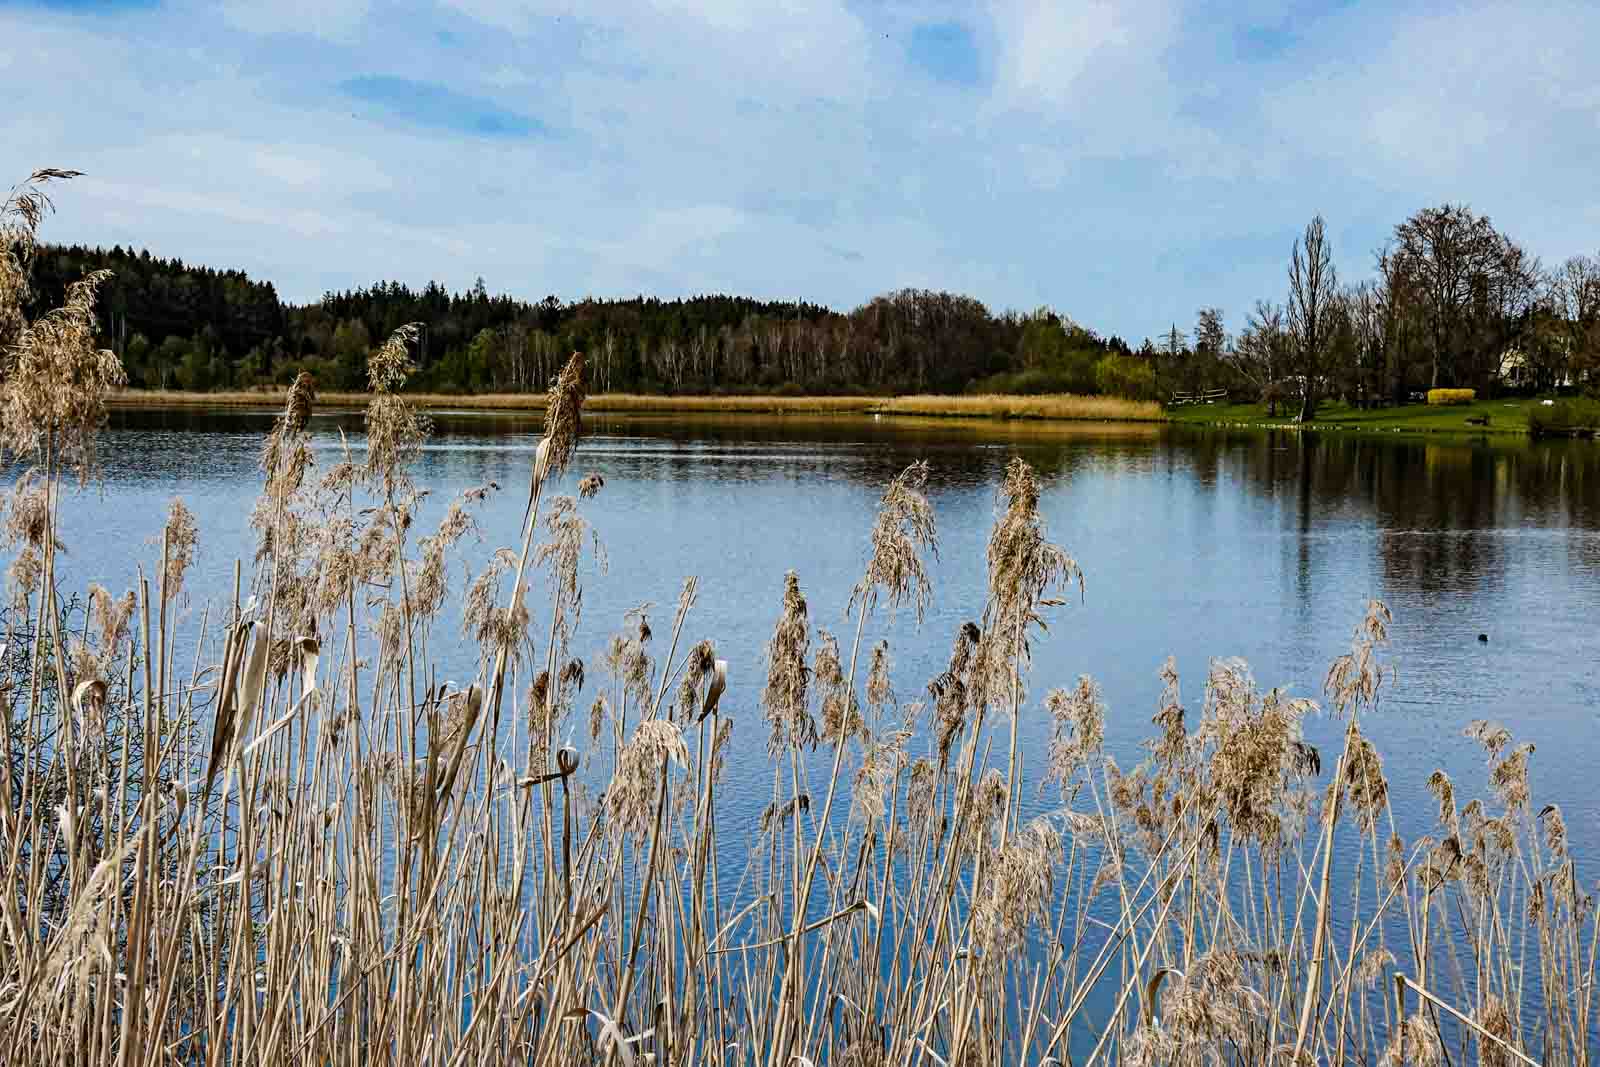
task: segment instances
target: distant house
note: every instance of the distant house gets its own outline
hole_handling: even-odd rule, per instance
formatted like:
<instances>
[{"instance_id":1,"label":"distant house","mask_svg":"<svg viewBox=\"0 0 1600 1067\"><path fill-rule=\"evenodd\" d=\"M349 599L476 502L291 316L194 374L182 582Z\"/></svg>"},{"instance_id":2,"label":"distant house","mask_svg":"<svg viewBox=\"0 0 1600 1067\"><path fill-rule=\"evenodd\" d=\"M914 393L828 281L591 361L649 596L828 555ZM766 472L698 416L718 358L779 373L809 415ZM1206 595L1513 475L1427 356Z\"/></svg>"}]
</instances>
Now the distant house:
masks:
<instances>
[{"instance_id":1,"label":"distant house","mask_svg":"<svg viewBox=\"0 0 1600 1067\"><path fill-rule=\"evenodd\" d=\"M1502 352L1496 374L1497 382L1503 387L1511 389L1537 387L1541 385L1535 368L1522 349L1513 345ZM1559 379L1549 385L1559 389L1571 388L1576 383L1570 369L1564 369Z\"/></svg>"},{"instance_id":2,"label":"distant house","mask_svg":"<svg viewBox=\"0 0 1600 1067\"><path fill-rule=\"evenodd\" d=\"M1499 383L1506 388L1521 388L1533 385L1533 370L1521 348L1512 347L1505 350L1501 355L1496 376Z\"/></svg>"}]
</instances>

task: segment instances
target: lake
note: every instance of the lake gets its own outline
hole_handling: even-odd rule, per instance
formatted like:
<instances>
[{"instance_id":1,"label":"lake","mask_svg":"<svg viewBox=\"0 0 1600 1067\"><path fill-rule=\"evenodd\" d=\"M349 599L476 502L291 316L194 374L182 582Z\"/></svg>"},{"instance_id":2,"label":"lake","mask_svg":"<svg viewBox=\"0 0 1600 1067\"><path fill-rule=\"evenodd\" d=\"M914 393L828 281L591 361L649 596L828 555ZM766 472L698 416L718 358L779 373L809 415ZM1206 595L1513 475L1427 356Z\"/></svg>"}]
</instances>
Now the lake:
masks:
<instances>
[{"instance_id":1,"label":"lake","mask_svg":"<svg viewBox=\"0 0 1600 1067\"><path fill-rule=\"evenodd\" d=\"M660 657L684 576L699 577L699 600L684 640L712 639L731 670L721 710L736 721L717 837L724 896L734 896L774 779L759 702L765 671L763 648L778 617L785 572L797 571L814 625L835 631L848 652L847 602L864 565L874 509L886 483L912 461L927 459L940 553L928 563L935 596L919 629L910 613L872 618L866 639L888 639L898 700L916 701L943 668L957 628L984 611L986 541L997 513L996 488L1008 459L1019 454L1037 468L1048 535L1075 556L1087 580L1036 639L1022 730L1026 815L1058 807L1060 795L1040 789L1050 720L1039 704L1048 690L1091 674L1108 702L1107 747L1125 769L1139 760L1161 692L1160 665L1175 656L1185 703L1197 717L1212 657L1243 657L1259 683L1313 698L1373 596L1395 615L1387 657L1399 679L1364 726L1381 753L1402 835L1432 832L1437 809L1424 784L1436 767L1455 779L1458 804L1485 794L1483 750L1461 732L1472 719L1498 719L1535 747L1532 803L1560 802L1588 884L1600 869L1600 804L1591 786L1598 673L1594 608L1600 603L1600 447L1582 443L1199 431L1160 427L857 418L592 416L563 492L589 471L604 477L604 490L581 506L606 548L604 574L585 558L582 624L572 650L588 663L587 707L608 640L628 610L648 601ZM97 580L117 593L134 583L138 558L153 573L168 500L180 496L199 518L200 540L185 604L194 624L205 604L231 600L235 559L249 569L255 546L248 515L261 486L256 458L274 412L115 411L101 443L103 481L64 501L62 574L69 590ZM492 481L501 487L477 513L483 537L463 543L450 573L454 603L494 549L516 542L539 423L524 416L442 412L412 474L428 493L412 537L428 533L456 494ZM319 465L362 447L360 413L315 415L312 426ZM478 658L453 626L433 638L444 676L466 685ZM1330 766L1340 725L1319 716L1306 729ZM544 623L542 578L530 598L536 632ZM581 749L587 731L577 715L569 735ZM826 775L826 752L817 753L813 775Z\"/></svg>"},{"instance_id":2,"label":"lake","mask_svg":"<svg viewBox=\"0 0 1600 1067\"><path fill-rule=\"evenodd\" d=\"M606 487L585 509L608 554L608 573L586 573L583 624L574 651L593 664L627 608L653 601L652 624L664 633L684 576L700 577L700 599L687 636L711 638L732 667L724 708L736 718L734 768L764 805L769 785L759 704L764 644L777 618L785 571L797 571L815 624L850 636L842 614L862 567L876 502L888 480L914 460L927 458L941 551L929 568L935 595L919 634L912 619L874 619L867 636L888 637L898 697L916 700L943 666L957 626L983 612L984 548L996 513L995 488L1008 457L1020 454L1038 469L1048 534L1078 559L1087 583L1035 644L1032 699L1087 672L1104 687L1110 748L1127 767L1152 729L1162 661L1176 656L1186 704L1197 710L1210 657L1244 657L1259 683L1314 697L1372 596L1394 611L1390 658L1399 681L1370 725L1401 811L1422 810L1423 782L1436 766L1450 772L1463 799L1482 792L1483 756L1461 731L1474 718L1497 718L1535 745L1534 801L1560 801L1579 844L1600 844L1600 802L1590 787L1599 685L1595 609L1600 603L1600 448L1581 442L1430 441L1412 438L1178 431L1174 429L879 419L589 417L574 471L601 473ZM234 559L254 555L248 513L261 484L255 461L272 413L116 412L104 436L102 484L66 501L67 576L122 591L134 581L132 549L152 564L168 499L179 495L199 517L200 547L188 585L191 612L207 597L231 596ZM456 597L493 549L516 541L538 424L527 417L442 413L413 473L430 495L417 528L425 533L455 493L493 480L502 487L479 513L484 539L467 543L451 577ZM360 414L315 416L319 463L334 462L343 432L360 448ZM1041 754L1048 722L1043 712L1024 721L1024 753ZM464 685L474 659L464 644L452 663ZM1337 729L1314 722L1311 739L1334 749ZM1030 805L1051 803L1030 787Z\"/></svg>"}]
</instances>

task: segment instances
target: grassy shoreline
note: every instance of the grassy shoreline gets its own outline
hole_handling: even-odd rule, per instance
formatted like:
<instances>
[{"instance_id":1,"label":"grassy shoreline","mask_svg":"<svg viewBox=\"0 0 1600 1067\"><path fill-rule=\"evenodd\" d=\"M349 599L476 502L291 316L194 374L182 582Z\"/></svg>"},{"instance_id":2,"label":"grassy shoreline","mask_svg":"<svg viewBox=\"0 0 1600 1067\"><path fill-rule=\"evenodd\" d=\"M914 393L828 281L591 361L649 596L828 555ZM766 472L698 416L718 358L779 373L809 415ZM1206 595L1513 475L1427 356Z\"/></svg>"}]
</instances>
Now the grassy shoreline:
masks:
<instances>
[{"instance_id":1,"label":"grassy shoreline","mask_svg":"<svg viewBox=\"0 0 1600 1067\"><path fill-rule=\"evenodd\" d=\"M1337 402L1324 403L1311 423L1299 424L1280 404L1279 415L1269 418L1265 405L1257 403L1184 406L1168 410L1168 421L1176 425L1237 429L1359 433L1442 434L1461 436L1530 436L1529 415L1541 402L1530 398L1480 400L1466 405L1432 406L1423 403L1365 410Z\"/></svg>"},{"instance_id":2,"label":"grassy shoreline","mask_svg":"<svg viewBox=\"0 0 1600 1067\"><path fill-rule=\"evenodd\" d=\"M1171 424L1186 427L1237 430L1292 430L1340 433L1520 437L1531 436L1530 415L1541 401L1527 398L1483 400L1460 406L1409 405L1365 410L1337 402L1324 403L1312 423L1300 424L1290 415L1268 416L1264 405L1257 403L1198 405L1164 409L1158 403L1110 397L1061 394L1033 395L783 396L764 395L686 396L604 393L587 398L587 409L599 413L652 415L745 415L839 417L880 416L1038 422ZM108 396L109 405L122 408L281 409L285 391L244 390L207 393L126 389ZM538 414L546 401L542 393L496 393L472 395L416 393L407 398L424 409ZM363 410L371 399L367 393L330 391L317 394L317 405L326 410Z\"/></svg>"},{"instance_id":3,"label":"grassy shoreline","mask_svg":"<svg viewBox=\"0 0 1600 1067\"><path fill-rule=\"evenodd\" d=\"M1160 422L1167 418L1158 404L1111 397L1064 395L1021 396L991 395L877 397L873 396L671 396L596 393L585 402L588 411L630 413L818 415L873 415L1085 421ZM255 408L279 410L287 393L281 391L182 392L125 389L107 397L114 407ZM546 400L543 393L457 395L416 393L407 398L423 408L515 412L542 412ZM371 399L365 392L319 392L316 405L329 409L363 410Z\"/></svg>"}]
</instances>

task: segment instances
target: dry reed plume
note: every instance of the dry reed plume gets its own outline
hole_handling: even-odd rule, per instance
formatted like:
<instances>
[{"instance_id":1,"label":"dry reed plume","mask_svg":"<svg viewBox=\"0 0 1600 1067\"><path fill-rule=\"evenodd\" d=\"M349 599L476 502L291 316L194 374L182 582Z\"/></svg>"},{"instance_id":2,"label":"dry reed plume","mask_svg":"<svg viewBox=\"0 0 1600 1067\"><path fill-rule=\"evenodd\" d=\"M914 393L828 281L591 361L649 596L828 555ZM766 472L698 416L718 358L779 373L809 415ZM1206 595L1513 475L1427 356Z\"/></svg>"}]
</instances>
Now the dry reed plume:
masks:
<instances>
[{"instance_id":1,"label":"dry reed plume","mask_svg":"<svg viewBox=\"0 0 1600 1067\"><path fill-rule=\"evenodd\" d=\"M92 344L93 280L72 292L67 308L27 321L24 266L45 207L42 170L0 212L1 442L22 466L4 513L14 598L0 652L0 741L10 762L0 801L0 1048L8 1065L791 1064L1587 1064L1594 1043L1595 907L1579 879L1562 810L1532 801L1532 749L1492 722L1469 729L1487 759L1481 797L1436 774L1437 832L1409 842L1399 836L1377 747L1389 612L1375 602L1327 677L1325 705L1258 687L1243 662L1215 661L1192 707L1167 664L1146 751L1126 770L1106 750L1106 705L1092 677L1034 698L1026 687L1034 645L1083 576L1049 535L1036 473L1019 459L1007 466L986 555L987 596L955 634L945 670L925 685L896 684L890 648L866 639L870 619L905 607L919 623L933 593L926 564L938 544L928 465L914 464L885 487L839 636L816 626L798 574L780 581L765 665L728 663L702 634L698 582L688 578L669 610L642 603L589 663L575 656L585 586L605 560L584 509L604 483L593 474L557 495L582 443L583 357L575 355L552 384L521 529L481 531L473 511L497 486L467 492L424 534L408 465L428 426L403 391L412 332L402 328L371 357L365 459L346 449L321 471L307 440L313 383L297 382L262 449L256 550L224 604L179 607L199 531L180 501L126 596L93 586L78 616L54 572L63 482L94 476L94 434L119 368ZM761 708L773 793L754 825L736 825L723 798L733 720ZM477 669L458 683L440 676L432 649L456 600ZM1304 723L1327 713L1343 722L1341 751L1330 760L1305 740ZM1018 726L1030 715L1049 723L1048 753L1031 777ZM451 561L476 555L477 579L452 592ZM1049 785L1044 814L1023 821L1024 794ZM509 538L511 547L475 547L474 533Z\"/></svg>"}]
</instances>

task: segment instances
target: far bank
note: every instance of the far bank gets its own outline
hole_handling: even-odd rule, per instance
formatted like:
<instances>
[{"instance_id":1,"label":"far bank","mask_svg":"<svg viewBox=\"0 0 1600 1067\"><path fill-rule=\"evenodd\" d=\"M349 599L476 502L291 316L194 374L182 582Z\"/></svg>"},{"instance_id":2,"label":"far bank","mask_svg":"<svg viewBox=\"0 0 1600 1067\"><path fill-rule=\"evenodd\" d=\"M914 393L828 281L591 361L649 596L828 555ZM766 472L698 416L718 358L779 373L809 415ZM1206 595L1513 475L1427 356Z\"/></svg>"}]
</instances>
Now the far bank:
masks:
<instances>
[{"instance_id":1,"label":"far bank","mask_svg":"<svg viewBox=\"0 0 1600 1067\"><path fill-rule=\"evenodd\" d=\"M590 397L585 407L591 411L623 414L873 416L1086 422L1161 423L1200 428L1389 434L1593 436L1600 409L1594 401L1566 401L1554 406L1533 398L1486 399L1459 406L1416 404L1364 409L1337 402L1324 403L1311 421L1301 424L1282 406L1273 414L1261 403L1193 404L1173 407L1115 397L1062 394L1030 395L912 395L899 397L786 395L666 395L603 393ZM112 405L131 408L279 408L286 398L283 390L207 392L128 390L110 396ZM537 414L544 409L543 393L494 393L473 395L417 393L408 398L425 409ZM319 392L316 403L327 410L360 410L368 404L369 394L353 392Z\"/></svg>"},{"instance_id":2,"label":"far bank","mask_svg":"<svg viewBox=\"0 0 1600 1067\"><path fill-rule=\"evenodd\" d=\"M1158 403L1110 397L1066 395L916 395L893 397L853 396L726 395L718 396L603 393L588 397L584 409L598 412L639 413L814 415L877 415L1117 422L1165 422L1167 415ZM127 407L249 408L282 406L286 395L282 390L214 392L153 391L129 389L110 396L111 404ZM470 395L415 393L406 397L423 408L509 412L541 412L545 405L544 393L502 393ZM345 410L365 408L371 398L367 393L319 392L315 401L320 407Z\"/></svg>"}]
</instances>

